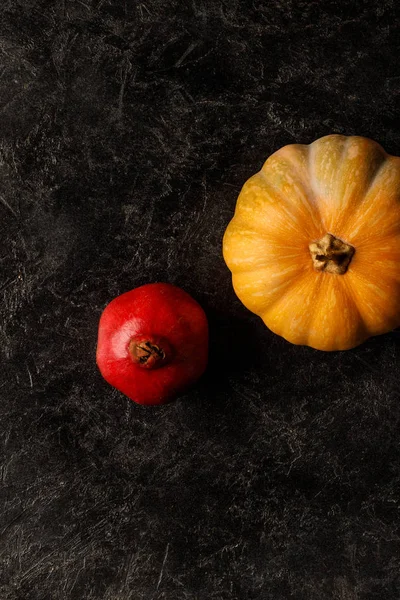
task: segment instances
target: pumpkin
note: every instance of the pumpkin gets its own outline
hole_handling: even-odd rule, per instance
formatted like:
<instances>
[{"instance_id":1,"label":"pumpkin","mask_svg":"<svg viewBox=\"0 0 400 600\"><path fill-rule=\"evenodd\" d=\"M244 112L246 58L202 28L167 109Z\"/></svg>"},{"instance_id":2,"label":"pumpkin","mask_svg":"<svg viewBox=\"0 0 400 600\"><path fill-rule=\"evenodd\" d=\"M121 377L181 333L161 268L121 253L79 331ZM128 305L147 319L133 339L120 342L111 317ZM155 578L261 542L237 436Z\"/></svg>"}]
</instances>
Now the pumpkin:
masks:
<instances>
[{"instance_id":1,"label":"pumpkin","mask_svg":"<svg viewBox=\"0 0 400 600\"><path fill-rule=\"evenodd\" d=\"M283 147L268 158L262 168L244 184L238 199L234 215L226 230L223 241L224 260L231 271L234 290L244 305L262 318L267 327L290 342L326 351L351 349L372 336L385 333L400 325L400 158L388 155L378 143L366 138L333 134L321 138L308 145L294 144Z\"/></svg>"}]
</instances>

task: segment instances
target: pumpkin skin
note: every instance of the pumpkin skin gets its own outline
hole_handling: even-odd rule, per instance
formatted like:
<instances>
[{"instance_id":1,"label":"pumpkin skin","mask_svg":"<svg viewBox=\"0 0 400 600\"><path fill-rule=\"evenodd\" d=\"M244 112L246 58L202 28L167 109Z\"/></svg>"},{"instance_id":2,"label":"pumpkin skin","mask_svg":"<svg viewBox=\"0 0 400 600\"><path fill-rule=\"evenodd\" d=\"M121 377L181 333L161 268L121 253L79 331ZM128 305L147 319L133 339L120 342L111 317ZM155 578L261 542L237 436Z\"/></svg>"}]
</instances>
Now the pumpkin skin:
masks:
<instances>
[{"instance_id":1,"label":"pumpkin skin","mask_svg":"<svg viewBox=\"0 0 400 600\"><path fill-rule=\"evenodd\" d=\"M323 137L308 145L293 144L283 147L268 158L260 171L246 182L238 198L235 213L226 230L223 241L223 256L232 274L233 289L244 305L262 318L267 327L293 344L307 345L323 351L344 350L357 346L371 336L385 333L400 325L400 158L388 155L379 144L367 138L334 134Z\"/></svg>"}]
</instances>

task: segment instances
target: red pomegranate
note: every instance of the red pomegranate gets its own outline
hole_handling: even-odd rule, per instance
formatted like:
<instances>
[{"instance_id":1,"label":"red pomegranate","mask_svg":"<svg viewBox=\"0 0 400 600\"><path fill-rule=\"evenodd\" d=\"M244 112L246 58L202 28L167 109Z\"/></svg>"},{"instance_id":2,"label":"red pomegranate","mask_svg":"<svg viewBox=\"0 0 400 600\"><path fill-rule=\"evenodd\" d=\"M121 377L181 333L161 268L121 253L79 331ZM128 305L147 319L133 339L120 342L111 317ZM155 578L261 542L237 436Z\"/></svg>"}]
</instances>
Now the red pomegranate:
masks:
<instances>
[{"instance_id":1,"label":"red pomegranate","mask_svg":"<svg viewBox=\"0 0 400 600\"><path fill-rule=\"evenodd\" d=\"M137 403L145 405L156 405L163 404L173 399L201 376L206 368L208 356L208 325L206 316L200 305L185 291L173 285L164 283L154 283L144 285L117 297L108 304L101 316L99 326L97 352L97 365L106 381Z\"/></svg>"}]
</instances>

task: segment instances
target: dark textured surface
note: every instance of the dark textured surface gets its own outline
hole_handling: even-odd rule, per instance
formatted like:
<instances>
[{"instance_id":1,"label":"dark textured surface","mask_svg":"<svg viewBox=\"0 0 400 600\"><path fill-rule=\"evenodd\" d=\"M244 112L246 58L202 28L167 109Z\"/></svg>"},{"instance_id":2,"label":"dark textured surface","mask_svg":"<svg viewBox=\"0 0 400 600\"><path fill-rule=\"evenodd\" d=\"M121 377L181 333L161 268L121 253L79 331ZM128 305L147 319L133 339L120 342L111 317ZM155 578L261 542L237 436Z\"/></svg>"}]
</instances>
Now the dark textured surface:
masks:
<instances>
[{"instance_id":1,"label":"dark textured surface","mask_svg":"<svg viewBox=\"0 0 400 600\"><path fill-rule=\"evenodd\" d=\"M0 599L5 600L286 600L390 600L400 598L399 333L394 332L345 353L326 354L290 345L270 332L236 300L221 254L221 239L242 184L274 150L289 142L308 142L330 132L365 135L379 141L389 153L400 154L400 137L396 122L399 106L399 29L396 25L395 2L231 1L2 0L0 8L0 121L1 409ZM128 401L103 381L95 367L96 328L102 309L112 297L146 282L163 280L182 286L205 307L211 326L211 362L206 377L184 397L170 406L147 410Z\"/></svg>"}]
</instances>

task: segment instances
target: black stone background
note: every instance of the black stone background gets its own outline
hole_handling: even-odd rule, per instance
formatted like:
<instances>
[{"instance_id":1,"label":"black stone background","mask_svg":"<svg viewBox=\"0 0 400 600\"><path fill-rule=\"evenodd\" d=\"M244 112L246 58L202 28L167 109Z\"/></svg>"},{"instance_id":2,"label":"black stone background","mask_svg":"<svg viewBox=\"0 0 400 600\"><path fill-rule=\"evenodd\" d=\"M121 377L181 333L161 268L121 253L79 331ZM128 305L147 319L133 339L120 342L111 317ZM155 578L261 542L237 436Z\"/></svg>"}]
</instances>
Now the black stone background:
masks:
<instances>
[{"instance_id":1,"label":"black stone background","mask_svg":"<svg viewBox=\"0 0 400 600\"><path fill-rule=\"evenodd\" d=\"M289 142L307 143L330 132L365 135L379 141L388 152L400 155L399 114L399 32L396 2L319 1L157 0L2 0L0 10L1 161L0 165L1 365L1 436L0 599L5 600L329 600L383 600L400 598L399 465L399 331L383 336L345 353L325 353L291 345L268 331L235 297L221 253L221 240L243 182L259 169L268 155ZM182 286L205 307L211 327L210 366L202 381L176 403L156 409L137 406L104 382L95 366L97 326L102 309L115 296L145 282L166 281Z\"/></svg>"}]
</instances>

